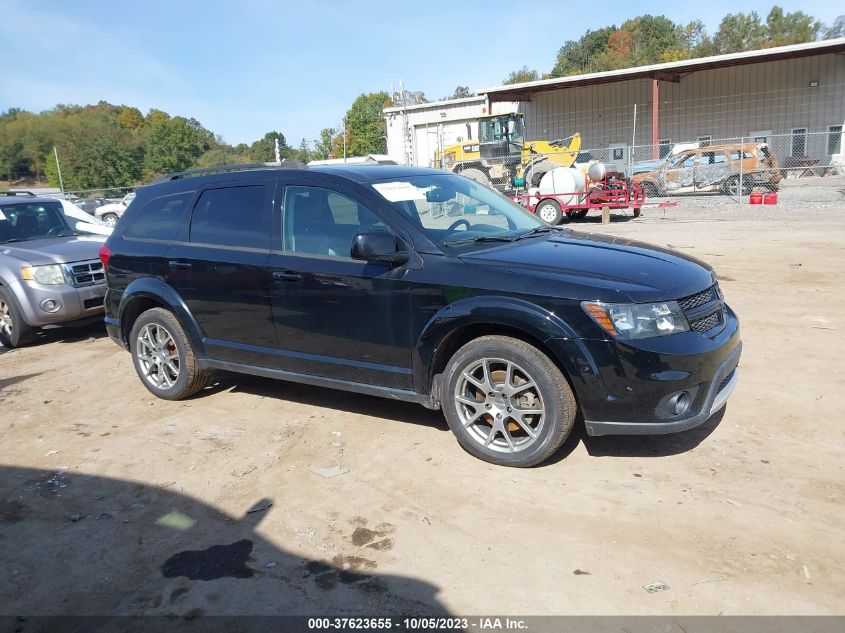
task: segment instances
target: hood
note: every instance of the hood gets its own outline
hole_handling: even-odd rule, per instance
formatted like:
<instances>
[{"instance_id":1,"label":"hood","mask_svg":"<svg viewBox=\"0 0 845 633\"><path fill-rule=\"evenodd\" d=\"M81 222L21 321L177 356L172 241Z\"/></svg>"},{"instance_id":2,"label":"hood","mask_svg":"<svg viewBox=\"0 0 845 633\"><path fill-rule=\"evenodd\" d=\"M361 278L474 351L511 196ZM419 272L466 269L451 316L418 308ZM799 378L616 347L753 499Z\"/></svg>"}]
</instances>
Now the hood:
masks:
<instances>
[{"instance_id":1,"label":"hood","mask_svg":"<svg viewBox=\"0 0 845 633\"><path fill-rule=\"evenodd\" d=\"M692 257L667 249L632 240L612 236L573 232L559 232L544 238L528 238L491 249L462 256L463 261L470 264L553 281L560 284L559 289L551 288L550 296L583 300L620 301L642 302L678 299L705 289L714 283L715 275L709 265Z\"/></svg>"},{"instance_id":2,"label":"hood","mask_svg":"<svg viewBox=\"0 0 845 633\"><path fill-rule=\"evenodd\" d=\"M58 263L67 263L85 260L97 259L100 246L105 242L105 237L93 236L87 236L67 237L35 240L0 244L0 258L16 258L23 264L40 265Z\"/></svg>"}]
</instances>

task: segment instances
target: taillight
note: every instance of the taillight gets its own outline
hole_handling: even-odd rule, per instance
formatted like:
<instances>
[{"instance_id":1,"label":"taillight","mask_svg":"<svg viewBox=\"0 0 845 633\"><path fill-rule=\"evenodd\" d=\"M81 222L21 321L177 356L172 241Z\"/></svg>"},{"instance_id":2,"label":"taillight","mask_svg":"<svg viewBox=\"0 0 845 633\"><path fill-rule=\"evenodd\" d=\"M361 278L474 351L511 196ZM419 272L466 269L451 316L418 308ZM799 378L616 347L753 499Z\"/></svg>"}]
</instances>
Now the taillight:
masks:
<instances>
[{"instance_id":1,"label":"taillight","mask_svg":"<svg viewBox=\"0 0 845 633\"><path fill-rule=\"evenodd\" d=\"M104 271L108 266L109 260L112 254L112 252L109 247L105 243L98 249L98 254L99 258L103 265Z\"/></svg>"}]
</instances>

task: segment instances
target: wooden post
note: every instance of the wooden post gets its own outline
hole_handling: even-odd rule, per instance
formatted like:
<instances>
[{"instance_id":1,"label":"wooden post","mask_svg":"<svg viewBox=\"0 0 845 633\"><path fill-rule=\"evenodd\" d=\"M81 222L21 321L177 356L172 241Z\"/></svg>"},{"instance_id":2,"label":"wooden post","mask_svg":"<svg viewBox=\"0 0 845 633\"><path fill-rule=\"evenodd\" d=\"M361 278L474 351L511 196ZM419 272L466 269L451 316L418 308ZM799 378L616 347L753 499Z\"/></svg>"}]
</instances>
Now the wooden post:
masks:
<instances>
[{"instance_id":1,"label":"wooden post","mask_svg":"<svg viewBox=\"0 0 845 633\"><path fill-rule=\"evenodd\" d=\"M603 208L602 206L602 224L609 224L610 222L610 209L608 206L604 206Z\"/></svg>"},{"instance_id":2,"label":"wooden post","mask_svg":"<svg viewBox=\"0 0 845 633\"><path fill-rule=\"evenodd\" d=\"M656 78L652 80L652 147L653 159L659 159L659 82Z\"/></svg>"}]
</instances>

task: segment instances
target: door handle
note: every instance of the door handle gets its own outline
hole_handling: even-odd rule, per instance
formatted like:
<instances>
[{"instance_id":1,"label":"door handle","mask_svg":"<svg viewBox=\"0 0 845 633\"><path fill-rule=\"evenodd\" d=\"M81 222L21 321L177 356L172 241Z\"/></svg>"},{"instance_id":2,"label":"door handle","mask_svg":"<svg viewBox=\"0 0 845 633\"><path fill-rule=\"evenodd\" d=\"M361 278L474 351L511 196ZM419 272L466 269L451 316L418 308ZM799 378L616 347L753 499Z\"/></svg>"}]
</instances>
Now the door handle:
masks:
<instances>
[{"instance_id":1,"label":"door handle","mask_svg":"<svg viewBox=\"0 0 845 633\"><path fill-rule=\"evenodd\" d=\"M183 270L187 270L191 268L192 264L188 262L176 260L170 260L168 263L170 268Z\"/></svg>"},{"instance_id":2,"label":"door handle","mask_svg":"<svg viewBox=\"0 0 845 633\"><path fill-rule=\"evenodd\" d=\"M273 278L276 280L288 282L297 282L302 280L302 275L293 271L273 271Z\"/></svg>"}]
</instances>

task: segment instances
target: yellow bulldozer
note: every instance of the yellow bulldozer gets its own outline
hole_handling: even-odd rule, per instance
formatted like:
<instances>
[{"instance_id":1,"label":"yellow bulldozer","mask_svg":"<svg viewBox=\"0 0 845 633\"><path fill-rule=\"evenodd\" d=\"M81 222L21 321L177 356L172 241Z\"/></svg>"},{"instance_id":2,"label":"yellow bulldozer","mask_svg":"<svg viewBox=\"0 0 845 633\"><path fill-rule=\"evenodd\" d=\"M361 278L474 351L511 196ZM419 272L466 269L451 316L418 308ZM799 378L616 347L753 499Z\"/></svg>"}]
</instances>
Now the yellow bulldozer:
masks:
<instances>
[{"instance_id":1,"label":"yellow bulldozer","mask_svg":"<svg viewBox=\"0 0 845 633\"><path fill-rule=\"evenodd\" d=\"M509 113L482 117L478 121L479 140L467 140L444 148L442 158L439 151L435 153L435 166L460 174L483 184L502 190L510 189L520 178L527 187L537 186L545 173L557 167L570 167L575 163L581 144L580 133L563 139L548 141L525 141L523 113Z\"/></svg>"}]
</instances>

